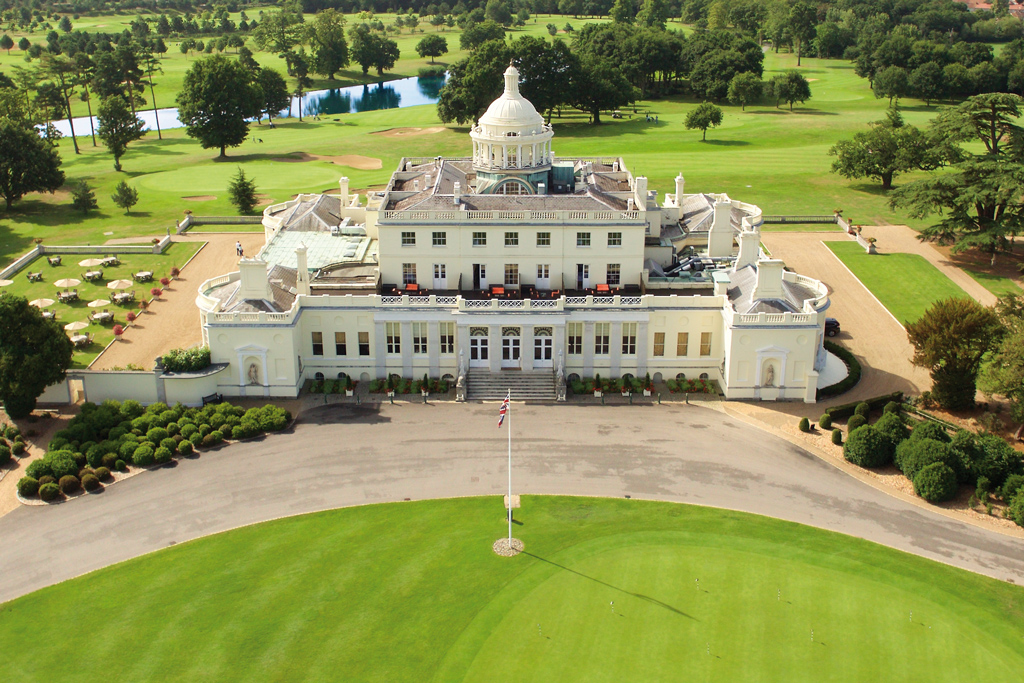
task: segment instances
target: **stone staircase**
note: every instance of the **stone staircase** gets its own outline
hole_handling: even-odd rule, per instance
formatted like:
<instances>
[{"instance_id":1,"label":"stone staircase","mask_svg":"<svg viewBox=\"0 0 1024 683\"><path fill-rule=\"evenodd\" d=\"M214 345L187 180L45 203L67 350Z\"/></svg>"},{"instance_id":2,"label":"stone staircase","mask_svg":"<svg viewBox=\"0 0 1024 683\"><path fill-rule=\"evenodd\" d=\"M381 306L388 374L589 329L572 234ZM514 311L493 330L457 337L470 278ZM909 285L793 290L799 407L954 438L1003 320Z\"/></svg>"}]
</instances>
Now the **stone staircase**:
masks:
<instances>
[{"instance_id":1,"label":"stone staircase","mask_svg":"<svg viewBox=\"0 0 1024 683\"><path fill-rule=\"evenodd\" d=\"M480 369L469 369L467 376L467 400L475 401L486 400L502 400L511 388L512 401L555 401L554 374L549 370L541 370L533 372L509 371L494 373Z\"/></svg>"}]
</instances>

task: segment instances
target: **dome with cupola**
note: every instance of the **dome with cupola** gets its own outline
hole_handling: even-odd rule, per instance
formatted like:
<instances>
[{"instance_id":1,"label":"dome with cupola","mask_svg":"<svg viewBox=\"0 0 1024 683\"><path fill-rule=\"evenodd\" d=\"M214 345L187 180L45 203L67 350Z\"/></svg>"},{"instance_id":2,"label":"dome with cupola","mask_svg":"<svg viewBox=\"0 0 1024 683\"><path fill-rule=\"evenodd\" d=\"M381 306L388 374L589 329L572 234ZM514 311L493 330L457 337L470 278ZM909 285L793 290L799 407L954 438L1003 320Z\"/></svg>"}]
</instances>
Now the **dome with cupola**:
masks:
<instances>
[{"instance_id":1,"label":"dome with cupola","mask_svg":"<svg viewBox=\"0 0 1024 683\"><path fill-rule=\"evenodd\" d=\"M537 189L535 174L544 173L550 168L552 159L551 140L554 132L528 99L523 97L519 90L519 71L511 64L504 73L505 86L503 94L492 103L470 132L473 143L473 164L480 181L476 190L520 194L533 194Z\"/></svg>"}]
</instances>

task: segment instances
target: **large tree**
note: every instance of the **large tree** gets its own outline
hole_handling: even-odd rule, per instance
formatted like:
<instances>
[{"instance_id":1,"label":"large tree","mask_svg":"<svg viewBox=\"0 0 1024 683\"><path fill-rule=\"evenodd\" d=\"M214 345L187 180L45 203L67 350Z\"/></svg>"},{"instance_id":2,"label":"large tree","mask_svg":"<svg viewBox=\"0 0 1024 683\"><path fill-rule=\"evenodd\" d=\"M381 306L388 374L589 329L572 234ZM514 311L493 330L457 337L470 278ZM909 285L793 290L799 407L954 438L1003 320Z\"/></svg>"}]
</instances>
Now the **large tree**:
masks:
<instances>
[{"instance_id":1,"label":"large tree","mask_svg":"<svg viewBox=\"0 0 1024 683\"><path fill-rule=\"evenodd\" d=\"M134 114L137 107L145 103L143 95L144 91L144 73L140 63L140 56L135 46L128 44L120 44L111 52L105 52L97 55L93 80L94 89L101 98L117 95L124 96Z\"/></svg>"},{"instance_id":2,"label":"large tree","mask_svg":"<svg viewBox=\"0 0 1024 683\"><path fill-rule=\"evenodd\" d=\"M0 118L0 194L5 198L7 211L11 208L13 203L29 192L53 192L62 186L65 178L62 170L60 170L61 160L53 144L39 135L35 129L6 118Z\"/></svg>"},{"instance_id":3,"label":"large tree","mask_svg":"<svg viewBox=\"0 0 1024 683\"><path fill-rule=\"evenodd\" d=\"M520 73L520 88L523 96L531 102L540 113L547 113L549 118L552 110L568 102L573 73L579 68L579 61L567 45L561 40L548 41L538 37L525 36L511 42L512 61Z\"/></svg>"},{"instance_id":4,"label":"large tree","mask_svg":"<svg viewBox=\"0 0 1024 683\"><path fill-rule=\"evenodd\" d=\"M460 37L460 47L464 50L472 51L484 43L491 40L500 40L504 38L505 30L501 25L493 21L488 20L469 26L465 29Z\"/></svg>"},{"instance_id":5,"label":"large tree","mask_svg":"<svg viewBox=\"0 0 1024 683\"><path fill-rule=\"evenodd\" d=\"M706 132L708 128L720 125L723 119L723 112L721 108L709 102L703 102L688 113L685 119L685 127L688 129L697 129L702 130L702 141L706 141Z\"/></svg>"},{"instance_id":6,"label":"large tree","mask_svg":"<svg viewBox=\"0 0 1024 683\"><path fill-rule=\"evenodd\" d=\"M613 110L633 102L636 97L636 91L621 71L609 59L584 54L579 70L573 74L573 85L570 91L570 103L578 108L590 113L594 125L601 124L600 115L602 111Z\"/></svg>"},{"instance_id":7,"label":"large tree","mask_svg":"<svg viewBox=\"0 0 1024 683\"><path fill-rule=\"evenodd\" d=\"M944 110L932 122L930 133L936 142L957 152L959 161L948 171L915 181L896 191L889 201L893 207L905 208L913 218L922 218L938 213L940 220L920 231L919 239L951 245L954 252L976 248L991 255L993 264L998 251L1009 248L1009 238L1023 227L1021 199L1024 194L1024 131L1015 123L1021 112L1021 97L1012 94L990 93L970 98L956 107ZM984 153L975 154L958 146L964 143L984 146Z\"/></svg>"},{"instance_id":8,"label":"large tree","mask_svg":"<svg viewBox=\"0 0 1024 683\"><path fill-rule=\"evenodd\" d=\"M969 409L974 405L977 377L983 358L1003 330L996 313L971 299L954 297L935 302L918 321L906 323L908 338L915 350L912 363L929 371L933 381L932 396L943 407L955 410Z\"/></svg>"},{"instance_id":9,"label":"large tree","mask_svg":"<svg viewBox=\"0 0 1024 683\"><path fill-rule=\"evenodd\" d=\"M71 342L58 323L43 318L39 309L29 306L26 299L5 293L0 296L0 318L4 323L0 328L0 397L9 416L15 419L27 417L35 407L37 398L47 387L64 379L67 368L71 365L73 350Z\"/></svg>"},{"instance_id":10,"label":"large tree","mask_svg":"<svg viewBox=\"0 0 1024 683\"><path fill-rule=\"evenodd\" d=\"M888 98L890 106L893 101L905 96L910 92L910 81L907 70L898 66L891 66L880 70L875 76L872 86L872 90L876 98Z\"/></svg>"},{"instance_id":11,"label":"large tree","mask_svg":"<svg viewBox=\"0 0 1024 683\"><path fill-rule=\"evenodd\" d=\"M63 111L67 118L73 142L75 153L80 154L75 132L70 99L78 83L78 69L74 60L64 55L48 54L43 55L42 64L42 70L46 77L50 79L60 95Z\"/></svg>"},{"instance_id":12,"label":"large tree","mask_svg":"<svg viewBox=\"0 0 1024 683\"><path fill-rule=\"evenodd\" d=\"M467 58L449 66L449 78L440 91L438 105L438 115L442 122L469 123L480 117L493 100L501 94L503 86L502 74L508 66L512 56L509 47L502 41L495 40L483 44Z\"/></svg>"},{"instance_id":13,"label":"large tree","mask_svg":"<svg viewBox=\"0 0 1024 683\"><path fill-rule=\"evenodd\" d=\"M731 104L741 104L741 110L745 110L745 105L756 103L762 99L764 91L764 83L759 77L752 73L748 72L736 74L729 83L728 92L728 98Z\"/></svg>"},{"instance_id":14,"label":"large tree","mask_svg":"<svg viewBox=\"0 0 1024 683\"><path fill-rule=\"evenodd\" d=\"M310 66L313 72L326 76L330 80L335 80L335 73L349 64L349 54L348 45L345 35L345 27L346 21L344 15L331 8L319 12L308 25L307 32L311 53Z\"/></svg>"},{"instance_id":15,"label":"large tree","mask_svg":"<svg viewBox=\"0 0 1024 683\"><path fill-rule=\"evenodd\" d=\"M260 95L259 106L261 111L256 115L265 114L271 123L274 116L290 107L291 99L285 79L280 73L273 69L264 67L259 69L257 73L257 84Z\"/></svg>"},{"instance_id":16,"label":"large tree","mask_svg":"<svg viewBox=\"0 0 1024 683\"><path fill-rule=\"evenodd\" d=\"M301 14L284 10L282 11L266 13L252 32L254 41L259 49L276 54L284 54L302 41L303 35L303 18Z\"/></svg>"},{"instance_id":17,"label":"large tree","mask_svg":"<svg viewBox=\"0 0 1024 683\"><path fill-rule=\"evenodd\" d=\"M434 62L434 58L442 55L448 52L447 40L443 37L437 34L428 34L421 39L417 44L415 48L420 57L430 57L432 65Z\"/></svg>"},{"instance_id":18,"label":"large tree","mask_svg":"<svg viewBox=\"0 0 1024 683\"><path fill-rule=\"evenodd\" d=\"M775 99L777 108L780 102L787 102L791 112L795 102L804 102L811 98L811 93L809 83L805 77L796 70L789 70L774 77L768 82L767 90L768 96Z\"/></svg>"},{"instance_id":19,"label":"large tree","mask_svg":"<svg viewBox=\"0 0 1024 683\"><path fill-rule=\"evenodd\" d=\"M796 44L798 61L797 66L801 66L801 59L805 48L814 38L816 34L817 16L817 9L812 5L802 1L794 4L790 9L788 17L788 32Z\"/></svg>"},{"instance_id":20,"label":"large tree","mask_svg":"<svg viewBox=\"0 0 1024 683\"><path fill-rule=\"evenodd\" d=\"M352 60L361 66L363 74L367 74L371 67L376 69L379 75L383 75L383 70L393 68L400 55L400 51L396 42L369 30L365 23L351 28L349 35L351 43L350 52Z\"/></svg>"},{"instance_id":21,"label":"large tree","mask_svg":"<svg viewBox=\"0 0 1024 683\"><path fill-rule=\"evenodd\" d=\"M114 167L119 173L122 169L120 159L126 151L128 144L141 138L145 135L144 124L138 117L131 112L124 98L118 95L114 95L103 100L100 105L97 116L99 124L98 135L107 147L109 152L114 156Z\"/></svg>"},{"instance_id":22,"label":"large tree","mask_svg":"<svg viewBox=\"0 0 1024 683\"><path fill-rule=\"evenodd\" d=\"M226 148L241 145L248 135L248 119L257 115L261 109L260 94L252 81L252 74L242 64L221 54L196 61L185 75L182 88L177 98L179 120L186 125L186 131L189 136L199 140L203 148L219 148L221 157L226 157Z\"/></svg>"},{"instance_id":23,"label":"large tree","mask_svg":"<svg viewBox=\"0 0 1024 683\"><path fill-rule=\"evenodd\" d=\"M832 166L832 171L846 178L871 178L881 181L883 190L891 189L893 180L897 175L913 170L932 170L942 164L946 157L920 129L905 123L896 108L890 109L887 119L870 123L867 131L857 133L851 140L841 140L828 151L829 155L837 157Z\"/></svg>"},{"instance_id":24,"label":"large tree","mask_svg":"<svg viewBox=\"0 0 1024 683\"><path fill-rule=\"evenodd\" d=\"M249 214L255 206L257 202L257 188L254 180L246 176L242 168L240 166L237 173L229 184L228 189L229 197L231 202L238 210L240 214Z\"/></svg>"}]
</instances>

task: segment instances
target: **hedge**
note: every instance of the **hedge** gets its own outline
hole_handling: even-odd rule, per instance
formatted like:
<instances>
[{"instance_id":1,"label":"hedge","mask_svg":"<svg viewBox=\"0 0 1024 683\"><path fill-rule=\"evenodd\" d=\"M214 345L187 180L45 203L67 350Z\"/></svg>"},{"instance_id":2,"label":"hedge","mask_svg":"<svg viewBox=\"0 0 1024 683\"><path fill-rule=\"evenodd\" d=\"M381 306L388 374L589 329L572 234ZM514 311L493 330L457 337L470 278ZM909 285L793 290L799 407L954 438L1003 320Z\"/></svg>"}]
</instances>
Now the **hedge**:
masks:
<instances>
[{"instance_id":1,"label":"hedge","mask_svg":"<svg viewBox=\"0 0 1024 683\"><path fill-rule=\"evenodd\" d=\"M957 482L955 473L949 466L941 462L936 462L923 467L913 479L915 493L930 502L936 503L952 499L957 494Z\"/></svg>"},{"instance_id":2,"label":"hedge","mask_svg":"<svg viewBox=\"0 0 1024 683\"><path fill-rule=\"evenodd\" d=\"M816 396L818 400L831 396L839 395L853 388L859 381L862 372L860 364L852 353L844 347L825 339L824 344L825 349L837 356L846 363L849 371L848 376L838 383L817 389ZM833 417L842 417L835 415L833 412Z\"/></svg>"},{"instance_id":3,"label":"hedge","mask_svg":"<svg viewBox=\"0 0 1024 683\"><path fill-rule=\"evenodd\" d=\"M204 346L190 349L174 349L165 354L162 358L163 367L168 372L196 372L204 369L211 364L211 353L209 347Z\"/></svg>"},{"instance_id":4,"label":"hedge","mask_svg":"<svg viewBox=\"0 0 1024 683\"><path fill-rule=\"evenodd\" d=\"M898 391L891 394L887 394L862 401L853 402L828 408L825 412L831 416L833 420L846 418L854 414L857 406L861 403L867 403L872 411L883 407L889 402L893 401L898 402L902 402L903 396L902 392Z\"/></svg>"}]
</instances>

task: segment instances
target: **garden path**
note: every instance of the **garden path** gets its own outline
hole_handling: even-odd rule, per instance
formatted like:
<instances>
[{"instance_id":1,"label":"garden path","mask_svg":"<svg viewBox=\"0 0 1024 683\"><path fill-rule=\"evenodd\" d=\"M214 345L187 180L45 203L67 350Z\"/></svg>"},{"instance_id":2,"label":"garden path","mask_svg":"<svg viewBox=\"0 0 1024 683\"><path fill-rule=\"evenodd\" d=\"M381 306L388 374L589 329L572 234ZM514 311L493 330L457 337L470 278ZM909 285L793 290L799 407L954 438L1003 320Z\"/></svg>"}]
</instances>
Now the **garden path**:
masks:
<instances>
[{"instance_id":1,"label":"garden path","mask_svg":"<svg viewBox=\"0 0 1024 683\"><path fill-rule=\"evenodd\" d=\"M148 311L126 330L122 341L111 344L92 364L91 369L101 370L133 364L146 369L151 369L156 358L173 348L184 348L201 342L202 336L198 310L195 301L199 285L207 279L236 270L237 258L235 251L235 241L240 241L246 254L255 255L264 243L263 233L204 233L200 235L182 235L173 237L174 241L207 243L182 270L180 275L164 293L161 299L152 303Z\"/></svg>"}]
</instances>

